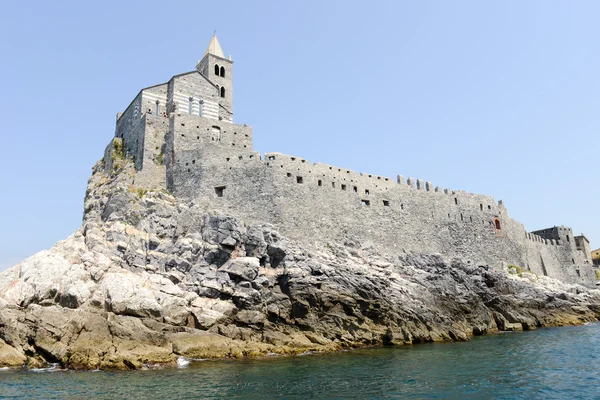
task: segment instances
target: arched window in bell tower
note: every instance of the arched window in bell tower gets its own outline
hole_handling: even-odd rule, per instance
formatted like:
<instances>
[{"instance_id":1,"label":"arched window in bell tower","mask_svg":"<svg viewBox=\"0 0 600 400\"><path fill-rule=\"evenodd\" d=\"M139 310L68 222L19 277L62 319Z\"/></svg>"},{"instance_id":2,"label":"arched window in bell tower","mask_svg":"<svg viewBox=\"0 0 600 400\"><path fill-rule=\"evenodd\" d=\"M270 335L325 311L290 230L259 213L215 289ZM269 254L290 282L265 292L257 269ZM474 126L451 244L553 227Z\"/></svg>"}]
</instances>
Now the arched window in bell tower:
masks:
<instances>
[{"instance_id":1,"label":"arched window in bell tower","mask_svg":"<svg viewBox=\"0 0 600 400\"><path fill-rule=\"evenodd\" d=\"M220 74L220 69L218 64L215 64L214 69L214 71L215 75L219 76Z\"/></svg>"},{"instance_id":2,"label":"arched window in bell tower","mask_svg":"<svg viewBox=\"0 0 600 400\"><path fill-rule=\"evenodd\" d=\"M220 96L224 98L225 97L225 93L226 93L225 87L221 87L220 90Z\"/></svg>"},{"instance_id":3,"label":"arched window in bell tower","mask_svg":"<svg viewBox=\"0 0 600 400\"><path fill-rule=\"evenodd\" d=\"M225 77L225 69L222 65L220 68L220 75L221 77Z\"/></svg>"}]
</instances>

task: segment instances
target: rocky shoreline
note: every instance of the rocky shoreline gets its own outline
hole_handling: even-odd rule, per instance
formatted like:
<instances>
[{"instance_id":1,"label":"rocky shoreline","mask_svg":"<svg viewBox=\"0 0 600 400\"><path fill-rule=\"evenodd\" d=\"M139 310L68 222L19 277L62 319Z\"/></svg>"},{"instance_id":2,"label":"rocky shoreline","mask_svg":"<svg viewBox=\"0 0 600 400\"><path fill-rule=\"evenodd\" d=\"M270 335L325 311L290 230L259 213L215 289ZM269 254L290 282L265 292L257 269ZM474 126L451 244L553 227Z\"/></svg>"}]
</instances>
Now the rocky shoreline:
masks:
<instances>
[{"instance_id":1,"label":"rocky shoreline","mask_svg":"<svg viewBox=\"0 0 600 400\"><path fill-rule=\"evenodd\" d=\"M109 175L98 163L89 182L82 227L67 239L0 274L0 366L38 368L52 362L69 369L139 369L151 365L175 365L179 356L192 359L262 357L272 354L288 355L369 346L410 344L437 341L468 340L471 335L593 322L600 318L600 291L522 272L495 270L474 260L446 260L438 254L404 254L397 256L376 253L373 246L351 237L338 243L309 244L284 238L270 225L249 223L174 197L163 191L149 191L133 186L135 172L129 163Z\"/></svg>"}]
</instances>

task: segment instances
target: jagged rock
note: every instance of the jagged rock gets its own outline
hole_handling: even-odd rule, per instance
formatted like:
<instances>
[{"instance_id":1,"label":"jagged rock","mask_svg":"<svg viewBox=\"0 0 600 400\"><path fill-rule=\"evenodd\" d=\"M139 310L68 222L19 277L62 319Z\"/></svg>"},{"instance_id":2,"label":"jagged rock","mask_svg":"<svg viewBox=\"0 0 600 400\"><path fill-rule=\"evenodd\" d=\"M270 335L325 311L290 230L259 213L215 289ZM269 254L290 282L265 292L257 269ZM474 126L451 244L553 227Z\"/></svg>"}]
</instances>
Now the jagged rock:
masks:
<instances>
[{"instance_id":1,"label":"jagged rock","mask_svg":"<svg viewBox=\"0 0 600 400\"><path fill-rule=\"evenodd\" d=\"M0 274L0 366L39 366L46 362L57 362L66 367L80 369L131 369L154 363L171 364L179 356L203 358L258 356L270 353L293 354L305 351L325 351L374 344L398 345L443 340L468 340L469 335L480 335L505 330L530 330L542 326L577 324L599 319L600 291L525 272L519 275L490 268L480 263L462 259L446 260L438 254L403 254L400 258L378 253L372 244L361 242L359 237L349 237L342 242L307 245L281 236L271 225L247 224L231 216L205 212L201 204L185 203L161 191L149 191L141 197L131 189L133 175L122 173L108 177L97 166L88 186L83 227L48 251L43 251ZM123 171L134 170L126 162Z\"/></svg>"},{"instance_id":2,"label":"jagged rock","mask_svg":"<svg viewBox=\"0 0 600 400\"><path fill-rule=\"evenodd\" d=\"M240 258L232 259L219 268L220 271L226 272L233 276L246 280L251 281L255 279L258 275L260 265L258 259L254 257L242 257Z\"/></svg>"}]
</instances>

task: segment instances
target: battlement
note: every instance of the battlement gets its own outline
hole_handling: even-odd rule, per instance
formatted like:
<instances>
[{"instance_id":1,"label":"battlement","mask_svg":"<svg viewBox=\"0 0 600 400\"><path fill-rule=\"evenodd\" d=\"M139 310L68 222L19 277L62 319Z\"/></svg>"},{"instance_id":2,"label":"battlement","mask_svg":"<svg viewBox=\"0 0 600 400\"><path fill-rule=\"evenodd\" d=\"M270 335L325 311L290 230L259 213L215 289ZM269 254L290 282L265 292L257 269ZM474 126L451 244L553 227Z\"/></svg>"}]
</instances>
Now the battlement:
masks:
<instances>
[{"instance_id":1,"label":"battlement","mask_svg":"<svg viewBox=\"0 0 600 400\"><path fill-rule=\"evenodd\" d=\"M590 244L584 236L573 237L572 229L560 226L528 233L519 222L510 218L504 203L491 196L435 186L432 182L399 175L395 178L348 169L277 152L267 152L262 156L254 150L252 127L232 123L232 63L220 55L207 52L195 71L173 76L168 82L143 89L117 119L115 137L121 141L124 153L135 160L137 173L135 179L136 186L165 188L178 197L187 198L207 210L215 210L257 222L274 224L289 238L322 243L347 241L369 243L388 254L411 252L436 253L470 259L503 268L508 264L519 265L528 270L572 282L591 282L595 277L584 254ZM213 39L209 48L218 49ZM110 158L110 145L106 157Z\"/></svg>"}]
</instances>

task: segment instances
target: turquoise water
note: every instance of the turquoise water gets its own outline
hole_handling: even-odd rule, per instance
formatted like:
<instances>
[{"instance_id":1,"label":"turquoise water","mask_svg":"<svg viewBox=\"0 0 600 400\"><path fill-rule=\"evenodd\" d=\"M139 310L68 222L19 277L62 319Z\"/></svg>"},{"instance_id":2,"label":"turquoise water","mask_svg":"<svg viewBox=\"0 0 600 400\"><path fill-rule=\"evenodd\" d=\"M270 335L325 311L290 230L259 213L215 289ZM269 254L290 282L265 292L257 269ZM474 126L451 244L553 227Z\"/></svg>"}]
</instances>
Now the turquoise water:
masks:
<instances>
[{"instance_id":1,"label":"turquoise water","mask_svg":"<svg viewBox=\"0 0 600 400\"><path fill-rule=\"evenodd\" d=\"M352 351L337 354L271 358L266 360L202 361L192 363L186 368L145 371L116 372L30 371L0 371L0 396L16 398L95 398L159 399L166 398L251 399L358 398L364 399L391 398L424 398L463 399L467 398L546 399L600 398L600 357L597 352L600 341L600 323L586 326L546 329L531 332L506 334L475 338L471 342L422 345Z\"/></svg>"}]
</instances>

